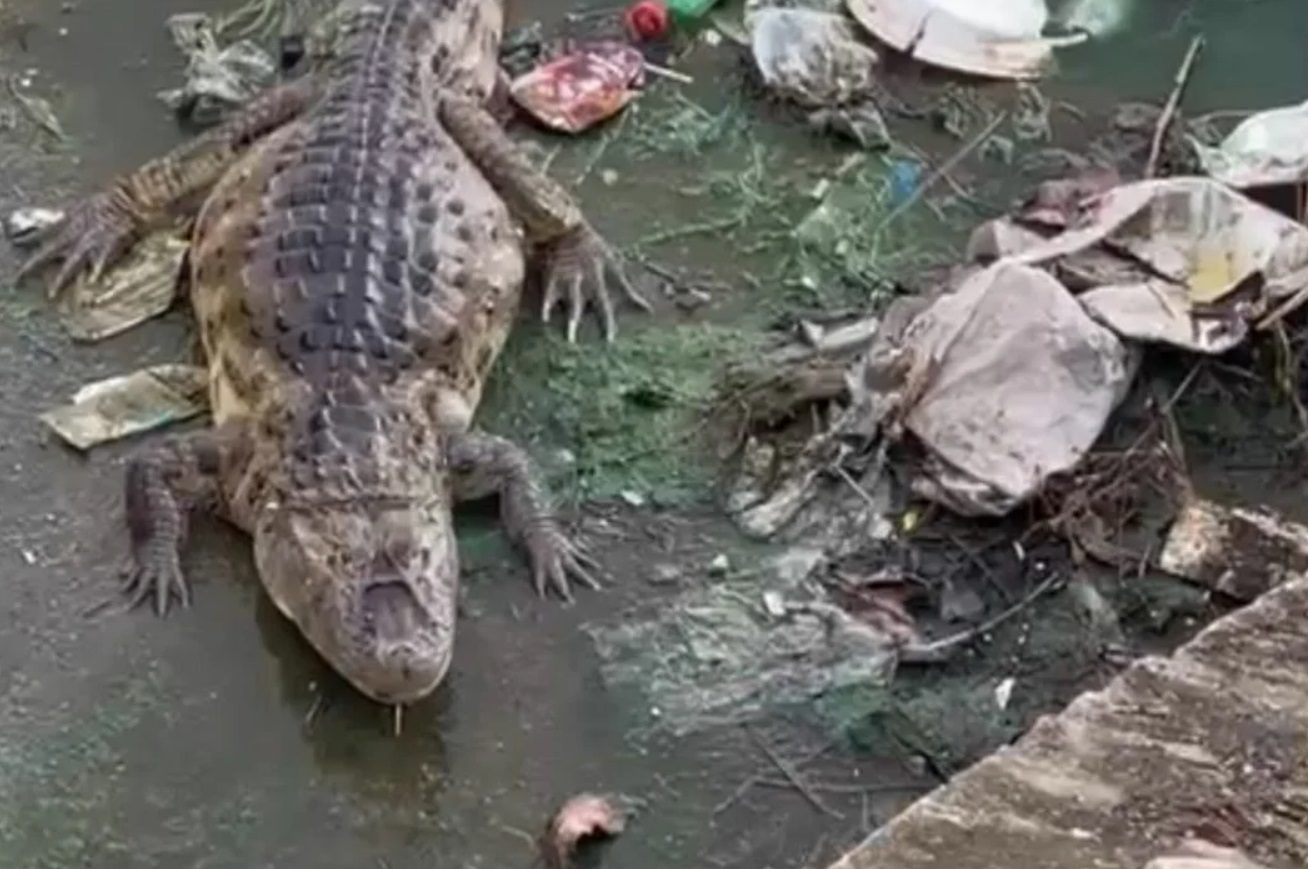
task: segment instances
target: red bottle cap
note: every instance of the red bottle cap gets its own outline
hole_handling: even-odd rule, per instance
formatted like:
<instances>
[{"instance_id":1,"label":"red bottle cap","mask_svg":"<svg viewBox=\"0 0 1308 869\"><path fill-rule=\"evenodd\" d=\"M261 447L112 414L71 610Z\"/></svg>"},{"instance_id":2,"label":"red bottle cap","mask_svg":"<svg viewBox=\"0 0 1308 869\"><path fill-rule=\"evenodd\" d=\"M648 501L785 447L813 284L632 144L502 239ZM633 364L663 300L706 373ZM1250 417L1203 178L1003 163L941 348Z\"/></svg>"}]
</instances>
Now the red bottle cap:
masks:
<instances>
[{"instance_id":1,"label":"red bottle cap","mask_svg":"<svg viewBox=\"0 0 1308 869\"><path fill-rule=\"evenodd\" d=\"M625 11L624 20L628 31L632 38L640 40L651 40L658 39L666 35L668 30L668 11L662 0L638 0Z\"/></svg>"}]
</instances>

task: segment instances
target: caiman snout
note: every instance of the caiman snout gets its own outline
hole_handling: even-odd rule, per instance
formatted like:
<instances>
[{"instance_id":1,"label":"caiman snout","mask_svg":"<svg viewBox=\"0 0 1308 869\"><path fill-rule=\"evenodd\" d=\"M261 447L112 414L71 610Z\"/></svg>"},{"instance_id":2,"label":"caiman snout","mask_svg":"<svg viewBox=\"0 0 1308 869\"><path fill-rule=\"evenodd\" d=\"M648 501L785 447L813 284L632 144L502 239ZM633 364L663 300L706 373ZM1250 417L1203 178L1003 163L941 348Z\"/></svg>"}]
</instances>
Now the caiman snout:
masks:
<instances>
[{"instance_id":1,"label":"caiman snout","mask_svg":"<svg viewBox=\"0 0 1308 869\"><path fill-rule=\"evenodd\" d=\"M458 560L448 508L442 504L389 504L381 508L366 503L324 506L270 513L255 533L256 564L271 598L333 669L367 697L385 704L412 703L430 694L446 676L452 655L458 580Z\"/></svg>"},{"instance_id":2,"label":"caiman snout","mask_svg":"<svg viewBox=\"0 0 1308 869\"><path fill-rule=\"evenodd\" d=\"M361 601L363 631L371 640L371 661L360 662L360 673L351 680L366 694L381 702L400 703L416 700L431 692L445 676L450 662L448 643L443 641L439 631L407 582L401 579L375 581L364 589Z\"/></svg>"}]
</instances>

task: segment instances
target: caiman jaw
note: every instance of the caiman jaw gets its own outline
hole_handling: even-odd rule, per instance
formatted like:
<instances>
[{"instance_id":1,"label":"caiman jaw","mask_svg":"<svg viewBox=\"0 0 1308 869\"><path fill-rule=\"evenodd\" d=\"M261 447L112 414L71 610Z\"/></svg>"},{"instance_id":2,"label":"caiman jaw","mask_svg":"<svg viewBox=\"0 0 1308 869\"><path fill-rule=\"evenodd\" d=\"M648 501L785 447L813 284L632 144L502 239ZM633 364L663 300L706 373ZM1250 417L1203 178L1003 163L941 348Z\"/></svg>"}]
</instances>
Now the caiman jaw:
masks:
<instances>
[{"instance_id":1,"label":"caiman jaw","mask_svg":"<svg viewBox=\"0 0 1308 869\"><path fill-rule=\"evenodd\" d=\"M404 504L383 507L343 504L278 511L259 527L255 536L256 564L265 586L280 611L295 624L323 658L362 694L383 704L413 703L430 694L445 677L452 657L459 564L447 506Z\"/></svg>"}]
</instances>

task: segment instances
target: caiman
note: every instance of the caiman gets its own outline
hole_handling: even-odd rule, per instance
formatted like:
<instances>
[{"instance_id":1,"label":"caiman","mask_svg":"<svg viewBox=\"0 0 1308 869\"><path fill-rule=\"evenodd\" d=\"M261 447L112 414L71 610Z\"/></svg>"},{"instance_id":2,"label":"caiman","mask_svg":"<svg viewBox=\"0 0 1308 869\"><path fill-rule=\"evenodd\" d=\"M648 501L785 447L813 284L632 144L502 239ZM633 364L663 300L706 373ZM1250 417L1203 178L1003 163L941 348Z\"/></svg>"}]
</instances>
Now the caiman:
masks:
<instances>
[{"instance_id":1,"label":"caiman","mask_svg":"<svg viewBox=\"0 0 1308 869\"><path fill-rule=\"evenodd\" d=\"M489 372L519 311L528 257L538 255L544 278L543 320L561 304L567 309L566 338L573 342L585 308L595 308L607 339L614 337L614 288L648 309L624 275L620 260L584 218L572 196L538 170L510 140L488 107L503 81L497 57L504 13L501 0L390 0L351 8L336 55L320 69L269 90L224 123L78 203L23 267L22 274L60 262L54 288L112 265L150 228L178 216L194 218L186 281L208 370L212 427L162 441L128 460L124 506L132 549L125 589L135 603L153 601L160 614L191 599L179 558L192 512L211 511L252 535L257 574L270 598L328 663L363 694L387 704L411 703L431 693L449 670L455 632L459 563L452 521L454 502L498 494L506 531L529 555L536 592L571 598L570 579L596 588L597 565L554 517L522 448L470 425Z\"/></svg>"}]
</instances>

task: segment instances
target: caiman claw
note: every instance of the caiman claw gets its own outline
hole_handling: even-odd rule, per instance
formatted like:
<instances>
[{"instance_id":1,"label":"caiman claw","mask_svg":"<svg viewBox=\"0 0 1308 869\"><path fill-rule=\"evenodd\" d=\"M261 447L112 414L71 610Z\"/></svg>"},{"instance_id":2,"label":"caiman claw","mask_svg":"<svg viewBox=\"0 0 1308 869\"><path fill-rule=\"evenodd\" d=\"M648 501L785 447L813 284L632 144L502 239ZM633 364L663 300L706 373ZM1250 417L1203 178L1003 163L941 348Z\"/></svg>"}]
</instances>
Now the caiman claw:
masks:
<instances>
[{"instance_id":1,"label":"caiman claw","mask_svg":"<svg viewBox=\"0 0 1308 869\"><path fill-rule=\"evenodd\" d=\"M49 287L52 296L66 287L84 270L89 268L91 279L96 279L131 247L137 236L137 224L129 208L124 205L114 190L94 195L78 204L64 219L49 230L46 239L20 268L16 280L21 281L36 271L62 258L62 266Z\"/></svg>"},{"instance_id":2,"label":"caiman claw","mask_svg":"<svg viewBox=\"0 0 1308 869\"><path fill-rule=\"evenodd\" d=\"M190 606L190 591L181 567L178 553L174 547L147 547L133 558L133 563L123 570L123 589L129 600L127 608L133 610L152 598L156 615L165 616L174 597L183 608Z\"/></svg>"},{"instance_id":3,"label":"caiman claw","mask_svg":"<svg viewBox=\"0 0 1308 869\"><path fill-rule=\"evenodd\" d=\"M588 223L584 222L556 241L549 252L548 265L541 321L549 322L553 309L566 298L568 313L566 336L568 343L574 343L582 315L588 301L598 309L602 322L605 340L611 343L616 333L614 307L608 280L610 275L631 302L647 312L652 310L650 305L634 288L625 274L618 256Z\"/></svg>"},{"instance_id":4,"label":"caiman claw","mask_svg":"<svg viewBox=\"0 0 1308 869\"><path fill-rule=\"evenodd\" d=\"M581 545L571 539L552 520L535 529L526 542L531 559L534 584L538 595L545 597L550 586L567 602L571 602L573 598L568 577L570 573L584 585L594 590L602 588L592 573L599 570L598 564L589 556Z\"/></svg>"}]
</instances>

